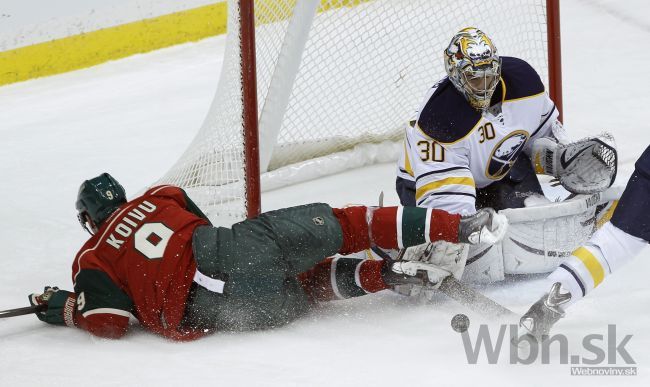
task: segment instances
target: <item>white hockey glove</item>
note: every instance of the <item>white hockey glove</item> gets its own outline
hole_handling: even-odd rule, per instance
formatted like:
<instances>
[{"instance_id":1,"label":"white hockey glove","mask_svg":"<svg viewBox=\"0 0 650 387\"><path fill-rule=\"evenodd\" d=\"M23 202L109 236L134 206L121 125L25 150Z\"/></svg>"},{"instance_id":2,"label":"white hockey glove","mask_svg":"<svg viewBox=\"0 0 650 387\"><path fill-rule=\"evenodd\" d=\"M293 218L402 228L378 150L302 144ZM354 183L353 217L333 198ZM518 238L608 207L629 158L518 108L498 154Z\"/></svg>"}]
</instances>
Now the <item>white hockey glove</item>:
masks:
<instances>
[{"instance_id":1,"label":"white hockey glove","mask_svg":"<svg viewBox=\"0 0 650 387\"><path fill-rule=\"evenodd\" d=\"M469 247L467 243L475 244L482 243L494 244L500 241L506 233L507 225L507 218L503 215L497 214L493 209L482 209L475 214L461 218L459 229L459 240L463 243L452 243L441 241L412 247L405 250L400 261L395 262L391 270L397 273L415 276L425 271L430 286L437 288L445 277L452 275L459 280L465 268Z\"/></svg>"},{"instance_id":2,"label":"white hockey glove","mask_svg":"<svg viewBox=\"0 0 650 387\"><path fill-rule=\"evenodd\" d=\"M464 270L468 251L468 244L457 244L441 241L432 243L424 244L407 248L403 255L402 259L393 263L392 268L393 272L409 276L426 276L427 285L436 288L439 286L443 279L451 275L457 278L461 277Z\"/></svg>"},{"instance_id":3,"label":"white hockey glove","mask_svg":"<svg viewBox=\"0 0 650 387\"><path fill-rule=\"evenodd\" d=\"M532 148L533 162L536 172L551 175L558 178L563 187L572 193L589 194L603 191L611 186L615 180L617 169L617 154L613 137L608 132L595 137L590 137L568 144L559 144L549 138L543 138L535 141Z\"/></svg>"}]
</instances>

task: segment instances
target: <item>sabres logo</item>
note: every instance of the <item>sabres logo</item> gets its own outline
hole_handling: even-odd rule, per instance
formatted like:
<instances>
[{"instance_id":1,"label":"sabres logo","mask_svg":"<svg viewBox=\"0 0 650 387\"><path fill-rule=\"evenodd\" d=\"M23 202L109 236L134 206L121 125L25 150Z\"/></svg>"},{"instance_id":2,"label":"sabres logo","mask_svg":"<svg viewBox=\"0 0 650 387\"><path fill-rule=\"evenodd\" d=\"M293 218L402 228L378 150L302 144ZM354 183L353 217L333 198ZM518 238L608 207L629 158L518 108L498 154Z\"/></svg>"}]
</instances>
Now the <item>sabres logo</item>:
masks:
<instances>
[{"instance_id":1,"label":"sabres logo","mask_svg":"<svg viewBox=\"0 0 650 387\"><path fill-rule=\"evenodd\" d=\"M528 133L522 130L518 130L513 132L503 139L496 145L491 154L486 169L486 176L493 180L501 180L510 170L523 150L529 137Z\"/></svg>"},{"instance_id":2,"label":"sabres logo","mask_svg":"<svg viewBox=\"0 0 650 387\"><path fill-rule=\"evenodd\" d=\"M466 57L470 59L472 66L480 66L490 63L496 50L490 39L481 31L473 27L469 27L460 31L460 33L456 36L460 36L455 54L456 59L460 60Z\"/></svg>"},{"instance_id":3,"label":"sabres logo","mask_svg":"<svg viewBox=\"0 0 650 387\"><path fill-rule=\"evenodd\" d=\"M474 65L479 65L483 61L487 61L491 58L493 54L493 50L490 42L486 36L482 36L478 39L463 39L460 41L461 45L461 51L474 62L479 62Z\"/></svg>"}]
</instances>

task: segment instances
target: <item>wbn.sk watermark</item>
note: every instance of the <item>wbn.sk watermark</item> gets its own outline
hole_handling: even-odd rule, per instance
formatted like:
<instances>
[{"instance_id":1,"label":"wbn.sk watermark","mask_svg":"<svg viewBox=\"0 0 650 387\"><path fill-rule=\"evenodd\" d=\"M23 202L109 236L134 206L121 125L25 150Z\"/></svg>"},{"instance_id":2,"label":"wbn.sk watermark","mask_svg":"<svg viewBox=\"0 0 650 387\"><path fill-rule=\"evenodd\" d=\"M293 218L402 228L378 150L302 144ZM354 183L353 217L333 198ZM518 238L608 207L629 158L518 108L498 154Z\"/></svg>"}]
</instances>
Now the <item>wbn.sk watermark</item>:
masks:
<instances>
[{"instance_id":1,"label":"wbn.sk watermark","mask_svg":"<svg viewBox=\"0 0 650 387\"><path fill-rule=\"evenodd\" d=\"M607 325L607 334L592 333L585 335L581 340L582 355L570 354L568 337L560 333L551 335L540 342L530 335L524 334L516 324L507 325L503 324L499 325L498 332L491 332L489 326L485 324L480 325L475 338L471 337L467 329L469 325L469 319L464 315L456 315L452 321L452 328L461 334L464 350L469 364L477 364L483 353L488 364L496 364L505 351L509 354L509 364L562 364L571 365L571 375L582 376L632 376L637 374L636 362L626 348L633 336L629 334L620 339L615 324Z\"/></svg>"}]
</instances>

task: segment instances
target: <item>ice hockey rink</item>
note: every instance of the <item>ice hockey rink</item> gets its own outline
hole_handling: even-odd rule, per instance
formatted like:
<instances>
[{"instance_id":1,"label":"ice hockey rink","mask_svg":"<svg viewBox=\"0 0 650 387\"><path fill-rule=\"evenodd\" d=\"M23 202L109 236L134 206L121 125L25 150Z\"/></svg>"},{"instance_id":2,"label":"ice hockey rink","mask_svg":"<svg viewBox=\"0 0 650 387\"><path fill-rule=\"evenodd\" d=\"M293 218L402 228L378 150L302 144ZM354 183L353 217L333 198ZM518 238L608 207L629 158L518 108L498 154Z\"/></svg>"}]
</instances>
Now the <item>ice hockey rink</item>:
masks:
<instances>
[{"instance_id":1,"label":"ice hockey rink","mask_svg":"<svg viewBox=\"0 0 650 387\"><path fill-rule=\"evenodd\" d=\"M616 324L619 344L625 335L633 335L625 347L636 363L637 376L571 376L571 365L561 364L558 354L551 351L550 364L511 365L506 342L497 364L489 364L483 352L476 364L468 364L460 334L451 330L450 319L461 311L471 316L470 336L474 341L481 318L441 295L430 301L403 297L387 291L352 300L327 303L303 319L281 329L249 333L219 333L191 343L174 343L135 327L120 341L98 339L81 330L46 325L31 315L0 320L0 386L465 386L547 386L650 385L650 248L642 254L568 311L567 317L558 323L554 332L569 336L569 353L590 356L579 344L587 334L608 335L607 324ZM51 284L71 291L71 266L73 257L88 235L77 224L74 202L80 182L107 170L120 181L132 196L160 178L181 155L201 125L214 94L223 57L224 37L216 37L61 75L0 87L0 310L27 305L27 295ZM562 1L562 41L565 126L574 139L608 130L616 137L620 160L618 183L623 185L633 170L633 163L650 142L648 64L650 60L650 4L641 0ZM395 166L391 163L359 169L262 194L264 211L318 200L336 206L352 203L375 204L381 190L386 194L385 204L398 204L393 188ZM479 288L484 293L521 314L544 292L540 276ZM615 363L600 366L625 366L619 355ZM432 65L441 65L441 58L432 58ZM491 326L494 340L499 326Z\"/></svg>"}]
</instances>

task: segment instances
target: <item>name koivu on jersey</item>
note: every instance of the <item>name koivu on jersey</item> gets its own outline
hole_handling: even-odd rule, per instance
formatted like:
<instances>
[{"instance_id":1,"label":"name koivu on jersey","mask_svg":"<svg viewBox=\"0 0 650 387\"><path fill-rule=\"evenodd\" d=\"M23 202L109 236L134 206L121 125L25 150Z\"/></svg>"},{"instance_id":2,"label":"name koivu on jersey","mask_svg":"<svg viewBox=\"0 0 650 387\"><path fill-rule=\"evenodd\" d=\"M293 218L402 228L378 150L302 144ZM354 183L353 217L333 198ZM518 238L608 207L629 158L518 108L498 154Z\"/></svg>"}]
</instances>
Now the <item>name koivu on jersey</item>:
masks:
<instances>
[{"instance_id":1,"label":"name koivu on jersey","mask_svg":"<svg viewBox=\"0 0 650 387\"><path fill-rule=\"evenodd\" d=\"M131 210L124 216L119 224L115 227L114 231L122 237L127 238L132 234L134 229L136 228L145 220L147 213L153 213L157 207L150 202L145 200L135 208ZM114 233L111 233L105 241L110 245L116 249L119 249L124 244L125 240L119 239L116 237Z\"/></svg>"}]
</instances>

